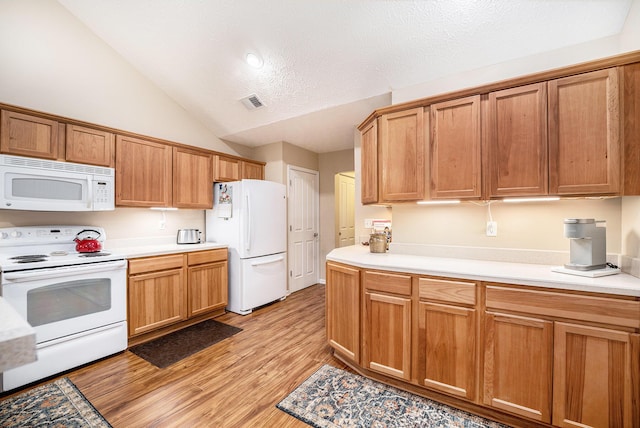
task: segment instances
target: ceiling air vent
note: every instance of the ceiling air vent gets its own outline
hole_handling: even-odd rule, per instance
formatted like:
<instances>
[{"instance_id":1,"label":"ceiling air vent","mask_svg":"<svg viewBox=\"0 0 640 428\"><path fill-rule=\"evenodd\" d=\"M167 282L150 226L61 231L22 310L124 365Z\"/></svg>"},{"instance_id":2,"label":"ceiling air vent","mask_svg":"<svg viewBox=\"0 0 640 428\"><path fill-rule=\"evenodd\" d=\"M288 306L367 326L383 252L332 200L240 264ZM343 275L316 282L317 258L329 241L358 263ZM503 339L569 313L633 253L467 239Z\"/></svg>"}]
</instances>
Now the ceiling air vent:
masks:
<instances>
[{"instance_id":1,"label":"ceiling air vent","mask_svg":"<svg viewBox=\"0 0 640 428\"><path fill-rule=\"evenodd\" d=\"M263 107L264 105L260 99L258 98L256 94L252 94L240 100L248 110L254 110Z\"/></svg>"}]
</instances>

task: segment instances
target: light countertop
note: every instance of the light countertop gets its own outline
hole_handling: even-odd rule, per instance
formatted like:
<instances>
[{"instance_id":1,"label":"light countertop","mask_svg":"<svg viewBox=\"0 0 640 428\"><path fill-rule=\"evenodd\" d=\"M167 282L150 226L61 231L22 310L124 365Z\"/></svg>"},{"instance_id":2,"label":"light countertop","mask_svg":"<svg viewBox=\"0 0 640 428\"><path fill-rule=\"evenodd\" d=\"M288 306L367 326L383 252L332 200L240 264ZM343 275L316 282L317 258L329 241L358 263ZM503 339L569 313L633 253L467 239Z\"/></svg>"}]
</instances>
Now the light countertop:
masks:
<instances>
[{"instance_id":1,"label":"light countertop","mask_svg":"<svg viewBox=\"0 0 640 428\"><path fill-rule=\"evenodd\" d=\"M0 372L22 365L36 361L36 333L33 327L30 326L7 301L0 297Z\"/></svg>"},{"instance_id":2,"label":"light countertop","mask_svg":"<svg viewBox=\"0 0 640 428\"><path fill-rule=\"evenodd\" d=\"M371 253L368 246L358 245L334 249L327 256L327 260L367 268L426 275L523 285L560 289L640 297L640 279L631 275L623 273L593 278L554 272L550 269L557 266L549 265L435 257L390 253Z\"/></svg>"},{"instance_id":3,"label":"light countertop","mask_svg":"<svg viewBox=\"0 0 640 428\"><path fill-rule=\"evenodd\" d=\"M132 258L154 256L178 253L190 252L224 248L228 246L212 242L206 242L198 244L181 244L162 242L144 241L138 240L131 242L128 240L112 240L106 242L105 250L110 251L117 252L124 255L128 259Z\"/></svg>"}]
</instances>

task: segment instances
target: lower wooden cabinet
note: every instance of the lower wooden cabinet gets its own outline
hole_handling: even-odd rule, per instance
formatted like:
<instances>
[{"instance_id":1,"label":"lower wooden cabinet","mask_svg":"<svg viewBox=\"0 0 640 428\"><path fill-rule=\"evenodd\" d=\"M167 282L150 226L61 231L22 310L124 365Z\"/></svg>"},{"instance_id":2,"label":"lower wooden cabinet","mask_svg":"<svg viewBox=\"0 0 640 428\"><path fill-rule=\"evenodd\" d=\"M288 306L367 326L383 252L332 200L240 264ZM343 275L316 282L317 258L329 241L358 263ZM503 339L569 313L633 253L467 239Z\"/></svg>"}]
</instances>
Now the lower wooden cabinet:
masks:
<instances>
[{"instance_id":1,"label":"lower wooden cabinet","mask_svg":"<svg viewBox=\"0 0 640 428\"><path fill-rule=\"evenodd\" d=\"M640 427L640 410L638 401L638 378L640 359L639 349L640 335L621 331L574 324L556 322L554 334L554 351L553 424L562 427Z\"/></svg>"},{"instance_id":2,"label":"lower wooden cabinet","mask_svg":"<svg viewBox=\"0 0 640 428\"><path fill-rule=\"evenodd\" d=\"M204 319L216 311L222 314L228 302L227 291L227 248L130 259L128 271L128 321L129 337L139 338L144 335L158 336L180 328L191 320Z\"/></svg>"},{"instance_id":3,"label":"lower wooden cabinet","mask_svg":"<svg viewBox=\"0 0 640 428\"><path fill-rule=\"evenodd\" d=\"M360 271L357 269L333 263L326 263L326 331L328 343L345 357L356 363L360 364Z\"/></svg>"},{"instance_id":4,"label":"lower wooden cabinet","mask_svg":"<svg viewBox=\"0 0 640 428\"><path fill-rule=\"evenodd\" d=\"M412 317L411 306L411 276L366 271L363 274L364 301L363 314L363 363L368 369L399 378L409 380L411 375L411 321Z\"/></svg>"},{"instance_id":5,"label":"lower wooden cabinet","mask_svg":"<svg viewBox=\"0 0 640 428\"><path fill-rule=\"evenodd\" d=\"M485 314L484 373L484 404L542 422L550 423L551 419L552 359L553 341L553 323L547 320L489 312Z\"/></svg>"}]
</instances>

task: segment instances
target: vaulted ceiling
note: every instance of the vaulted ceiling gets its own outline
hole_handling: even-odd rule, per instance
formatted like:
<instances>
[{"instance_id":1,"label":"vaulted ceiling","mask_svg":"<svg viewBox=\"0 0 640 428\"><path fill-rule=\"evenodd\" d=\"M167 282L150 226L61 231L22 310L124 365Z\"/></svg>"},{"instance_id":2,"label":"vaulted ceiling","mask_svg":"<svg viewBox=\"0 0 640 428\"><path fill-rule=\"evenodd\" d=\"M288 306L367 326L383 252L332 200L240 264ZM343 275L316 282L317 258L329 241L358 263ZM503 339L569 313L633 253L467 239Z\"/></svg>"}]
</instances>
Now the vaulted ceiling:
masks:
<instances>
[{"instance_id":1,"label":"vaulted ceiling","mask_svg":"<svg viewBox=\"0 0 640 428\"><path fill-rule=\"evenodd\" d=\"M284 141L321 153L353 147L353 127L375 109L391 103L391 91L478 68L618 34L623 27L633 0L227 0L57 0L133 66L222 139L252 146ZM254 93L265 106L254 110L248 110L240 100ZM244 61L248 52L256 53L263 61L262 68L253 68Z\"/></svg>"}]
</instances>

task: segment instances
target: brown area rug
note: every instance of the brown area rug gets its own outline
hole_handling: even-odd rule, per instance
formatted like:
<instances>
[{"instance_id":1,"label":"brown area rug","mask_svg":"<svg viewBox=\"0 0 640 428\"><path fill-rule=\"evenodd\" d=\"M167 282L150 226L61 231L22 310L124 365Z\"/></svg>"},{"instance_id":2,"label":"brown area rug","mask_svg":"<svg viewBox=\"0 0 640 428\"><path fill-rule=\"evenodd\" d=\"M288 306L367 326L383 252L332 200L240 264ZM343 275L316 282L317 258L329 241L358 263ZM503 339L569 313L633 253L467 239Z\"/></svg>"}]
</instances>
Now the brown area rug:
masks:
<instances>
[{"instance_id":1,"label":"brown area rug","mask_svg":"<svg viewBox=\"0 0 640 428\"><path fill-rule=\"evenodd\" d=\"M165 368L220 341L229 337L243 330L242 329L213 320L207 320L186 328L161 337L152 341L131 347L128 350L160 368Z\"/></svg>"},{"instance_id":2,"label":"brown area rug","mask_svg":"<svg viewBox=\"0 0 640 428\"><path fill-rule=\"evenodd\" d=\"M53 382L28 390L21 394L0 401L0 427L47 427L108 428L112 427L68 378L62 378Z\"/></svg>"}]
</instances>

